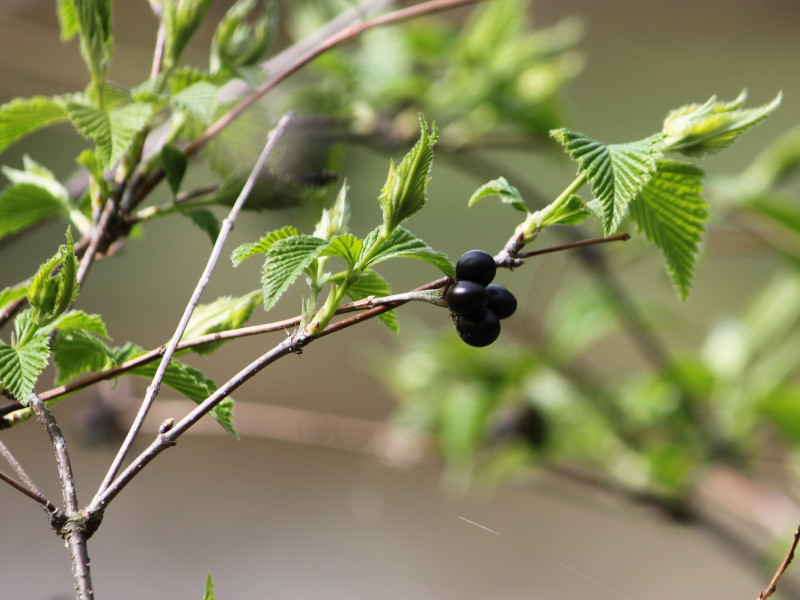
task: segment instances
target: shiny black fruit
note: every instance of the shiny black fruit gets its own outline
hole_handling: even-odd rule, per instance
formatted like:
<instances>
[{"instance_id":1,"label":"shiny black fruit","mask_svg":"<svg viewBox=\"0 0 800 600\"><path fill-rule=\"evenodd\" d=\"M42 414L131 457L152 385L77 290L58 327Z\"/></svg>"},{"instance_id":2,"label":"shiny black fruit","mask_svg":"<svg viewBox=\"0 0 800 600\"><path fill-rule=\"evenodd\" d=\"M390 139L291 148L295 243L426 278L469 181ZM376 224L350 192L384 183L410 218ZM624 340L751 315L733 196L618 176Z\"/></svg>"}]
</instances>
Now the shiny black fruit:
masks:
<instances>
[{"instance_id":1,"label":"shiny black fruit","mask_svg":"<svg viewBox=\"0 0 800 600\"><path fill-rule=\"evenodd\" d=\"M480 250L471 250L462 255L456 265L456 278L459 280L466 280L479 283L485 286L491 283L496 273L496 265L494 260L491 255L484 251Z\"/></svg>"},{"instance_id":2,"label":"shiny black fruit","mask_svg":"<svg viewBox=\"0 0 800 600\"><path fill-rule=\"evenodd\" d=\"M487 346L492 343L498 338L501 328L499 320L494 312L484 307L478 310L465 315L459 315L456 319L456 328L462 340L469 345L476 347L482 347Z\"/></svg>"},{"instance_id":3,"label":"shiny black fruit","mask_svg":"<svg viewBox=\"0 0 800 600\"><path fill-rule=\"evenodd\" d=\"M499 319L504 319L513 315L517 307L517 301L514 295L505 287L495 284L491 284L486 287L488 295L487 307L495 313Z\"/></svg>"},{"instance_id":4,"label":"shiny black fruit","mask_svg":"<svg viewBox=\"0 0 800 600\"><path fill-rule=\"evenodd\" d=\"M473 312L486 306L488 299L488 295L486 287L478 283L464 280L465 281L457 281L451 285L446 293L445 298L450 308L451 312L462 315Z\"/></svg>"}]
</instances>

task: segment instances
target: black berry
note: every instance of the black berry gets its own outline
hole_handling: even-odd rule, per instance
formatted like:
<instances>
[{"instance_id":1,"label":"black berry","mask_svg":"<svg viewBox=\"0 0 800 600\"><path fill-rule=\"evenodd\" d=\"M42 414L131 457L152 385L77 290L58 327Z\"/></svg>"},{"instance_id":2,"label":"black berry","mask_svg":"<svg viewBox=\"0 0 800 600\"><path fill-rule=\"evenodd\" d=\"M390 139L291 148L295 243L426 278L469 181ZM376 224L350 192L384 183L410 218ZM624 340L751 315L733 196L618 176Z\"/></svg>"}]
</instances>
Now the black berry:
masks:
<instances>
[{"instance_id":1,"label":"black berry","mask_svg":"<svg viewBox=\"0 0 800 600\"><path fill-rule=\"evenodd\" d=\"M479 283L485 286L491 283L496 273L496 264L491 255L484 251L480 250L471 250L461 256L456 265L456 276L458 280L466 280Z\"/></svg>"},{"instance_id":2,"label":"black berry","mask_svg":"<svg viewBox=\"0 0 800 600\"><path fill-rule=\"evenodd\" d=\"M486 287L478 283L472 281L460 280L452 284L449 288L445 296L451 312L458 314L464 314L473 312L486 306L488 299L488 295Z\"/></svg>"},{"instance_id":3,"label":"black berry","mask_svg":"<svg viewBox=\"0 0 800 600\"><path fill-rule=\"evenodd\" d=\"M499 336L501 327L499 320L495 314L490 310L484 307L465 315L459 315L456 319L456 328L462 340L469 345L476 347L482 347L487 346L495 341Z\"/></svg>"},{"instance_id":4,"label":"black berry","mask_svg":"<svg viewBox=\"0 0 800 600\"><path fill-rule=\"evenodd\" d=\"M505 287L495 284L489 284L486 288L488 295L487 307L493 311L499 319L504 319L513 315L517 307L517 301L514 295Z\"/></svg>"}]
</instances>

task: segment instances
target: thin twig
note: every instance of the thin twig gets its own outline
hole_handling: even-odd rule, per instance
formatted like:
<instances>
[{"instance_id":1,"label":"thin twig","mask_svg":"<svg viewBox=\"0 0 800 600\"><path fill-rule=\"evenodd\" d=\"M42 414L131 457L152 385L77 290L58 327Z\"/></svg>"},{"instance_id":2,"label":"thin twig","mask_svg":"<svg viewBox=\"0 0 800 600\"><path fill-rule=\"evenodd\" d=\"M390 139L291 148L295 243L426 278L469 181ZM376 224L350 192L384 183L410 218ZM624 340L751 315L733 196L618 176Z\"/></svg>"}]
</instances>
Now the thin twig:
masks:
<instances>
[{"instance_id":1,"label":"thin twig","mask_svg":"<svg viewBox=\"0 0 800 600\"><path fill-rule=\"evenodd\" d=\"M0 480L4 481L22 493L40 504L50 513L57 511L57 508L45 498L39 494L13 479L13 478L0 471Z\"/></svg>"},{"instance_id":2,"label":"thin twig","mask_svg":"<svg viewBox=\"0 0 800 600\"><path fill-rule=\"evenodd\" d=\"M542 249L523 253L516 254L516 258L527 258L538 255L578 248L615 241L627 241L631 238L627 232L615 235L601 238L593 238Z\"/></svg>"},{"instance_id":3,"label":"thin twig","mask_svg":"<svg viewBox=\"0 0 800 600\"><path fill-rule=\"evenodd\" d=\"M99 489L99 493L103 492L116 476L146 417L159 391L161 383L171 360L184 333L192 314L199 303L200 297L215 268L227 238L244 203L248 197L258 175L268 157L294 117L294 113L287 113L280 120L275 128L269 133L267 143L236 201L232 207L227 218L223 222L207 264L200 278L175 332L166 349L151 384L148 388L139 412Z\"/></svg>"},{"instance_id":4,"label":"thin twig","mask_svg":"<svg viewBox=\"0 0 800 600\"><path fill-rule=\"evenodd\" d=\"M777 585L786 570L794 558L794 554L800 540L800 527L795 531L793 542L787 554L773 576L767 588L760 592L758 596L758 600L765 600L774 594L777 588Z\"/></svg>"},{"instance_id":5,"label":"thin twig","mask_svg":"<svg viewBox=\"0 0 800 600\"><path fill-rule=\"evenodd\" d=\"M77 275L77 279L79 286L83 283L94 261L96 253L105 234L117 207L116 199L112 193L107 201L104 209L91 235L89 245L80 263Z\"/></svg>"},{"instance_id":6,"label":"thin twig","mask_svg":"<svg viewBox=\"0 0 800 600\"><path fill-rule=\"evenodd\" d=\"M52 505L44 497L41 491L16 458L2 441L0 439L0 454L9 464L20 479L25 485L29 491L46 503Z\"/></svg>"}]
</instances>

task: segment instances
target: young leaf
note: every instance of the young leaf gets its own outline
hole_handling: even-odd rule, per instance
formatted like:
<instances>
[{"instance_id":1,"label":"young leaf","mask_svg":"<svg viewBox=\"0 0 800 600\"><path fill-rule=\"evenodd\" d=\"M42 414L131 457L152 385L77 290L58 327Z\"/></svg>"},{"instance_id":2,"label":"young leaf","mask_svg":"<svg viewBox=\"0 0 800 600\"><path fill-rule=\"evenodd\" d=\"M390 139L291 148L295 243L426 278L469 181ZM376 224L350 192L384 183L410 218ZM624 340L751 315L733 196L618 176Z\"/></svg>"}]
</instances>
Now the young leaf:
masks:
<instances>
[{"instance_id":1,"label":"young leaf","mask_svg":"<svg viewBox=\"0 0 800 600\"><path fill-rule=\"evenodd\" d=\"M217 109L218 99L218 88L207 81L198 81L170 97L170 103L182 112L192 117L204 125L208 125L213 121Z\"/></svg>"},{"instance_id":2,"label":"young leaf","mask_svg":"<svg viewBox=\"0 0 800 600\"><path fill-rule=\"evenodd\" d=\"M100 316L95 314L88 314L79 310L71 310L56 319L48 325L48 331L69 329L80 330L100 336L104 338L108 339L108 334L106 330L105 324Z\"/></svg>"},{"instance_id":3,"label":"young leaf","mask_svg":"<svg viewBox=\"0 0 800 600\"><path fill-rule=\"evenodd\" d=\"M232 70L256 64L262 59L272 39L269 16L266 9L261 17L251 24L247 20L257 7L257 0L238 0L228 11L224 16L217 27L212 41L210 61L210 70L215 73L224 67Z\"/></svg>"},{"instance_id":4,"label":"young leaf","mask_svg":"<svg viewBox=\"0 0 800 600\"><path fill-rule=\"evenodd\" d=\"M286 226L278 230L272 231L256 243L250 243L244 244L236 248L233 252L231 258L234 267L238 266L246 259L258 254L267 253L273 244L279 240L301 235L299 231L292 226Z\"/></svg>"},{"instance_id":5,"label":"young leaf","mask_svg":"<svg viewBox=\"0 0 800 600\"><path fill-rule=\"evenodd\" d=\"M627 213L629 205L647 182L663 152L660 134L642 140L625 144L606 145L588 138L582 134L565 129L551 131L551 136L561 143L571 158L579 163L579 171L588 179L594 195L600 202L603 208L603 223L605 235L613 234Z\"/></svg>"},{"instance_id":6,"label":"young leaf","mask_svg":"<svg viewBox=\"0 0 800 600\"><path fill-rule=\"evenodd\" d=\"M105 72L112 55L112 33L111 0L59 0L59 20L61 25L62 39L66 40L71 38L76 33L80 34L81 52L90 70L93 82L102 85L105 80Z\"/></svg>"},{"instance_id":7,"label":"young leaf","mask_svg":"<svg viewBox=\"0 0 800 600\"><path fill-rule=\"evenodd\" d=\"M509 204L516 209L523 212L528 212L528 208L517 189L509 184L503 176L486 183L476 190L468 201L468 206L472 206L480 199L489 196L498 195L503 203Z\"/></svg>"},{"instance_id":8,"label":"young leaf","mask_svg":"<svg viewBox=\"0 0 800 600\"><path fill-rule=\"evenodd\" d=\"M396 257L409 257L423 260L437 267L448 277L455 277L455 271L454 267L445 254L435 251L406 229L398 227L393 232L381 245L377 253L369 260L365 266L369 266ZM380 233L380 228L370 233L364 244L365 250L371 246L370 240Z\"/></svg>"},{"instance_id":9,"label":"young leaf","mask_svg":"<svg viewBox=\"0 0 800 600\"><path fill-rule=\"evenodd\" d=\"M0 291L0 309L11 303L23 298L27 295L27 284L23 283L16 286L9 286Z\"/></svg>"},{"instance_id":10,"label":"young leaf","mask_svg":"<svg viewBox=\"0 0 800 600\"><path fill-rule=\"evenodd\" d=\"M333 237L325 248L320 254L320 256L337 256L343 258L347 263L351 267L355 266L362 251L363 245L363 241L351 234L345 234Z\"/></svg>"},{"instance_id":11,"label":"young leaf","mask_svg":"<svg viewBox=\"0 0 800 600\"><path fill-rule=\"evenodd\" d=\"M62 385L85 373L101 371L114 365L110 348L99 338L87 331L79 329L63 329L58 332L53 343L53 357L57 370L55 385Z\"/></svg>"},{"instance_id":12,"label":"young leaf","mask_svg":"<svg viewBox=\"0 0 800 600\"><path fill-rule=\"evenodd\" d=\"M207 576L205 591L204 595L203 600L215 600L214 587L212 578L209 572Z\"/></svg>"},{"instance_id":13,"label":"young leaf","mask_svg":"<svg viewBox=\"0 0 800 600\"><path fill-rule=\"evenodd\" d=\"M580 196L573 194L566 201L556 206L552 204L533 214L537 217L539 229L553 225L573 225L581 223L592 214L592 213Z\"/></svg>"},{"instance_id":14,"label":"young leaf","mask_svg":"<svg viewBox=\"0 0 800 600\"><path fill-rule=\"evenodd\" d=\"M698 156L716 153L733 143L739 135L763 120L773 112L782 101L782 93L778 94L774 100L767 104L755 108L745 109L741 108L746 98L746 93L742 92L736 99L730 102L717 101L715 95L703 104L691 104L672 111L666 117L663 128L664 143L667 150L680 152L688 156Z\"/></svg>"},{"instance_id":15,"label":"young leaf","mask_svg":"<svg viewBox=\"0 0 800 600\"><path fill-rule=\"evenodd\" d=\"M198 306L192 315L184 334L183 339L190 339L211 333L224 331L241 327L250 317L254 308L261 298L261 291L255 291L240 297L223 296L212 303ZM223 342L212 342L192 348L195 353L204 354L212 352L221 346Z\"/></svg>"},{"instance_id":16,"label":"young leaf","mask_svg":"<svg viewBox=\"0 0 800 600\"><path fill-rule=\"evenodd\" d=\"M67 114L64 100L59 97L48 98L39 96L27 99L16 99L0 106L0 152L16 141L45 126L67 120Z\"/></svg>"},{"instance_id":17,"label":"young leaf","mask_svg":"<svg viewBox=\"0 0 800 600\"><path fill-rule=\"evenodd\" d=\"M646 185L631 206L631 217L641 231L662 250L667 262L668 270L682 298L686 299L691 285L691 279L699 242L709 219L708 208L702 196L702 187L703 172L693 165L673 160L662 160Z\"/></svg>"},{"instance_id":18,"label":"young leaf","mask_svg":"<svg viewBox=\"0 0 800 600\"><path fill-rule=\"evenodd\" d=\"M209 209L191 208L187 207L182 211L184 215L190 218L194 224L206 233L209 237L213 245L215 243L220 231L220 223L216 216Z\"/></svg>"},{"instance_id":19,"label":"young leaf","mask_svg":"<svg viewBox=\"0 0 800 600\"><path fill-rule=\"evenodd\" d=\"M277 240L269 248L263 270L262 278L264 307L267 311L271 309L283 293L303 271L307 267L314 261L328 244L326 240L312 236L300 235Z\"/></svg>"},{"instance_id":20,"label":"young leaf","mask_svg":"<svg viewBox=\"0 0 800 600\"><path fill-rule=\"evenodd\" d=\"M180 190L181 183L187 169L188 161L186 154L176 147L166 143L161 150L161 159L167 181L174 196L178 194Z\"/></svg>"},{"instance_id":21,"label":"young leaf","mask_svg":"<svg viewBox=\"0 0 800 600\"><path fill-rule=\"evenodd\" d=\"M92 139L95 143L95 152L102 166L107 168L113 166L129 147L135 135L141 131L147 124L153 112L153 107L149 104L137 102L130 103L120 107L115 107L107 111L90 105L78 96L67 105L69 119L81 134Z\"/></svg>"},{"instance_id":22,"label":"young leaf","mask_svg":"<svg viewBox=\"0 0 800 600\"><path fill-rule=\"evenodd\" d=\"M347 181L344 181L342 186L333 205L330 209L323 209L320 219L315 228L313 236L328 240L340 234L346 233L350 215L349 204L347 196L349 189Z\"/></svg>"},{"instance_id":23,"label":"young leaf","mask_svg":"<svg viewBox=\"0 0 800 600\"><path fill-rule=\"evenodd\" d=\"M47 365L50 353L48 343L49 338L47 332L38 332L24 342L17 345L0 345L0 389L7 389L21 404L26 405L36 382ZM15 321L15 327L22 316L20 314Z\"/></svg>"},{"instance_id":24,"label":"young leaf","mask_svg":"<svg viewBox=\"0 0 800 600\"><path fill-rule=\"evenodd\" d=\"M166 34L164 50L164 66L167 71L175 67L186 45L203 21L212 3L212 0L162 0L162 19Z\"/></svg>"},{"instance_id":25,"label":"young leaf","mask_svg":"<svg viewBox=\"0 0 800 600\"><path fill-rule=\"evenodd\" d=\"M414 214L422 208L426 200L426 191L429 181L433 158L433 148L438 136L438 131L434 122L429 132L427 123L422 115L420 115L420 125L421 135L419 140L403 159L397 168L391 161L388 176L381 193L379 200L383 211L384 227L384 233L389 234L397 228L399 224Z\"/></svg>"},{"instance_id":26,"label":"young leaf","mask_svg":"<svg viewBox=\"0 0 800 600\"><path fill-rule=\"evenodd\" d=\"M41 266L32 279L28 287L28 298L32 308L34 319L38 327L45 326L64 313L77 296L79 290L77 282L77 258L75 257L73 243L70 229L67 229L67 244L60 247L57 253Z\"/></svg>"},{"instance_id":27,"label":"young leaf","mask_svg":"<svg viewBox=\"0 0 800 600\"><path fill-rule=\"evenodd\" d=\"M352 300L357 301L371 296L380 297L391 295L391 288L387 281L375 272L370 270L362 273L354 283L348 288L347 293ZM391 310L381 314L378 318L388 328L395 333L399 332L399 327L395 310Z\"/></svg>"},{"instance_id":28,"label":"young leaf","mask_svg":"<svg viewBox=\"0 0 800 600\"><path fill-rule=\"evenodd\" d=\"M63 210L63 206L60 200L56 198L46 189L33 184L20 184L7 187L0 195L0 238L27 228L49 217L61 214Z\"/></svg>"}]
</instances>

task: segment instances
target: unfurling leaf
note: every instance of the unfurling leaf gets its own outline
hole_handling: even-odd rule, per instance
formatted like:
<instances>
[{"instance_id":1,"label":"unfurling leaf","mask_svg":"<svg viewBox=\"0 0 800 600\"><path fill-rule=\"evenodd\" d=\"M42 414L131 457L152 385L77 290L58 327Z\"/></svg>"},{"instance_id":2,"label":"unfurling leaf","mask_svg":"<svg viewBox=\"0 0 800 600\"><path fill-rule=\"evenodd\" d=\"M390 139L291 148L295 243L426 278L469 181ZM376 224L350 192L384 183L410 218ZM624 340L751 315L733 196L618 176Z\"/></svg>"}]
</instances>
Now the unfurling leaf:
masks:
<instances>
[{"instance_id":1,"label":"unfurling leaf","mask_svg":"<svg viewBox=\"0 0 800 600\"><path fill-rule=\"evenodd\" d=\"M251 24L247 20L257 8L258 0L238 0L226 13L217 27L212 41L210 61L210 70L215 73L224 68L235 70L239 68L254 65L262 59L268 48L272 38L272 30L266 9L263 15Z\"/></svg>"},{"instance_id":2,"label":"unfurling leaf","mask_svg":"<svg viewBox=\"0 0 800 600\"><path fill-rule=\"evenodd\" d=\"M77 273L77 260L75 256L71 232L68 228L66 246L61 246L56 254L41 266L30 282L27 295L33 311L34 320L38 328L46 326L64 313L77 296L78 292Z\"/></svg>"},{"instance_id":3,"label":"unfurling leaf","mask_svg":"<svg viewBox=\"0 0 800 600\"><path fill-rule=\"evenodd\" d=\"M468 201L468 206L471 206L482 198L495 195L499 196L502 202L510 205L521 212L528 212L528 208L516 187L510 185L504 177L501 177L488 182L476 190Z\"/></svg>"},{"instance_id":4,"label":"unfurling leaf","mask_svg":"<svg viewBox=\"0 0 800 600\"><path fill-rule=\"evenodd\" d=\"M333 205L330 209L323 209L320 219L313 233L314 236L324 239L329 240L335 236L346 233L350 215L349 204L347 196L349 188L347 181L345 181L342 186Z\"/></svg>"},{"instance_id":5,"label":"unfurling leaf","mask_svg":"<svg viewBox=\"0 0 800 600\"><path fill-rule=\"evenodd\" d=\"M214 587L212 578L209 572L207 575L205 591L203 598L203 600L215 600Z\"/></svg>"},{"instance_id":6,"label":"unfurling leaf","mask_svg":"<svg viewBox=\"0 0 800 600\"><path fill-rule=\"evenodd\" d=\"M434 122L429 132L427 123L421 114L420 123L421 137L397 167L391 162L389 173L379 198L383 213L385 235L389 235L405 220L420 210L426 201L426 192L429 181L433 158L433 148L438 136L438 131Z\"/></svg>"},{"instance_id":7,"label":"unfurling leaf","mask_svg":"<svg viewBox=\"0 0 800 600\"><path fill-rule=\"evenodd\" d=\"M742 92L736 99L730 102L717 101L715 95L703 104L691 104L671 111L665 120L663 128L664 144L667 150L680 152L688 156L698 156L716 153L733 143L738 136L770 115L780 104L782 97L781 92L770 103L754 108L747 109L741 108L746 98L746 93Z\"/></svg>"},{"instance_id":8,"label":"unfurling leaf","mask_svg":"<svg viewBox=\"0 0 800 600\"><path fill-rule=\"evenodd\" d=\"M176 66L185 47L204 19L212 3L212 0L162 0L162 19L166 34L164 49L164 63L165 69L170 70Z\"/></svg>"},{"instance_id":9,"label":"unfurling leaf","mask_svg":"<svg viewBox=\"0 0 800 600\"><path fill-rule=\"evenodd\" d=\"M604 231L607 236L614 233L626 215L630 204L647 182L659 159L663 153L662 138L660 134L639 141L623 144L604 145L581 134L567 129L559 129L551 132L551 136L561 143L571 158L579 163L579 172L588 179L593 193L602 206Z\"/></svg>"},{"instance_id":10,"label":"unfurling leaf","mask_svg":"<svg viewBox=\"0 0 800 600\"><path fill-rule=\"evenodd\" d=\"M280 297L303 271L307 267L314 261L328 244L326 240L312 236L304 235L299 235L277 240L270 246L263 269L262 276L264 308L268 311L272 308Z\"/></svg>"},{"instance_id":11,"label":"unfurling leaf","mask_svg":"<svg viewBox=\"0 0 800 600\"><path fill-rule=\"evenodd\" d=\"M668 271L682 298L686 298L689 292L694 265L701 237L709 219L707 203L702 197L703 171L691 164L670 160L661 160L648 182L631 206L631 218L650 241L655 243L662 251L667 262Z\"/></svg>"},{"instance_id":12,"label":"unfurling leaf","mask_svg":"<svg viewBox=\"0 0 800 600\"><path fill-rule=\"evenodd\" d=\"M573 225L581 223L593 213L590 210L580 196L573 194L564 202L557 205L554 203L535 213L532 218L535 218L539 228L543 228L551 225Z\"/></svg>"}]
</instances>

